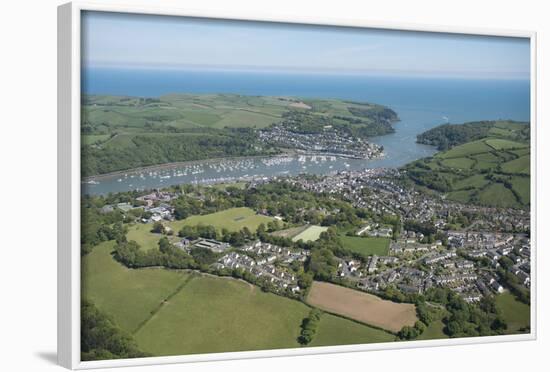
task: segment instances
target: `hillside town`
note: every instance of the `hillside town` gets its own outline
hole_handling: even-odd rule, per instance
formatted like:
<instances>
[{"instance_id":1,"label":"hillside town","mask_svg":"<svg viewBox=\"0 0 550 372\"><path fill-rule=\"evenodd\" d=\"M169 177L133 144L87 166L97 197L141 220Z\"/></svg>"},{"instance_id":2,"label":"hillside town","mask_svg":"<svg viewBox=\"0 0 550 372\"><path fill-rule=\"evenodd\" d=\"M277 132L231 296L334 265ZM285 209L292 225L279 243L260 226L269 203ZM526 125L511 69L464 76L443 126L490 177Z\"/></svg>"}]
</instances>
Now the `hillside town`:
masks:
<instances>
[{"instance_id":1,"label":"hillside town","mask_svg":"<svg viewBox=\"0 0 550 372\"><path fill-rule=\"evenodd\" d=\"M370 159L381 156L383 151L382 147L376 144L368 142L366 139L356 138L334 130L329 124L321 131L317 133L302 133L291 130L285 124L278 124L258 132L258 138L261 143L297 150L303 153L314 153L343 157L363 159Z\"/></svg>"}]
</instances>

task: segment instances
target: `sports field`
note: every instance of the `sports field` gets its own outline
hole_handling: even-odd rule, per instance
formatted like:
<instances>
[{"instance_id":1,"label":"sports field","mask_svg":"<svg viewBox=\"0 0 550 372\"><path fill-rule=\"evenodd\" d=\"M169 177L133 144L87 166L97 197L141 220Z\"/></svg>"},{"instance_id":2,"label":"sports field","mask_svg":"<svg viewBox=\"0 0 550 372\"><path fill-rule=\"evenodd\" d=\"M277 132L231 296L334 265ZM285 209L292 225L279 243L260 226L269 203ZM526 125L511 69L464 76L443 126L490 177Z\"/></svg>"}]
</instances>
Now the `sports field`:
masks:
<instances>
[{"instance_id":1,"label":"sports field","mask_svg":"<svg viewBox=\"0 0 550 372\"><path fill-rule=\"evenodd\" d=\"M259 225L263 223L267 225L268 222L274 221L274 218L262 215L256 214L252 209L244 207L232 208L222 211L210 214L193 216L187 218L183 220L167 223L175 232L179 231L184 225L197 225L201 224L206 225L211 225L215 227L219 230L225 228L230 231L238 231L247 226L252 231L256 231Z\"/></svg>"},{"instance_id":2,"label":"sports field","mask_svg":"<svg viewBox=\"0 0 550 372\"><path fill-rule=\"evenodd\" d=\"M340 238L343 244L345 249L367 256L373 255L384 256L388 254L389 248L390 239L386 238L372 237L360 237L341 235Z\"/></svg>"},{"instance_id":3,"label":"sports field","mask_svg":"<svg viewBox=\"0 0 550 372\"><path fill-rule=\"evenodd\" d=\"M312 225L311 225L297 235L292 238L292 241L296 242L297 241L301 240L305 242L312 241L319 239L321 233L327 230L329 228L327 227Z\"/></svg>"},{"instance_id":4,"label":"sports field","mask_svg":"<svg viewBox=\"0 0 550 372\"><path fill-rule=\"evenodd\" d=\"M332 313L337 314L368 324L395 332L399 331L404 325L413 326L417 319L415 307L413 304L397 303L385 300L371 294L324 282L314 282L307 297L307 302L311 305L315 306Z\"/></svg>"},{"instance_id":5,"label":"sports field","mask_svg":"<svg viewBox=\"0 0 550 372\"><path fill-rule=\"evenodd\" d=\"M303 225L301 226L293 227L286 229L275 231L271 233L271 235L279 237L289 238L293 238L295 236L299 234L308 228L308 225Z\"/></svg>"}]
</instances>

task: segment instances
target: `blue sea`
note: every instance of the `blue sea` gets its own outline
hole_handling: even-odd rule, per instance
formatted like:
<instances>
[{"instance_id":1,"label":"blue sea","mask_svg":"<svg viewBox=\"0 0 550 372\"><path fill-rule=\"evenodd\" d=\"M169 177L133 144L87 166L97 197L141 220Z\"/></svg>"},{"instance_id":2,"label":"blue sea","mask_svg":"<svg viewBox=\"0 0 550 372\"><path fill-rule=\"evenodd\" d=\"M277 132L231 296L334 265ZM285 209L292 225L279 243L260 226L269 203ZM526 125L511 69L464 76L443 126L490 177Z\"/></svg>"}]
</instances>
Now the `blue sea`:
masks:
<instances>
[{"instance_id":1,"label":"blue sea","mask_svg":"<svg viewBox=\"0 0 550 372\"><path fill-rule=\"evenodd\" d=\"M397 167L419 158L432 155L435 151L434 147L416 144L416 135L445 122L460 123L469 121L507 119L522 121L530 121L530 82L526 80L468 79L448 78L398 77L300 73L177 70L93 68L84 70L82 76L82 92L88 94L101 94L149 97L157 97L170 93L230 93L248 95L279 95L312 98L332 98L376 103L388 106L398 113L401 121L394 125L396 133L371 139L377 143L384 146L386 157L379 160L363 161L357 164L351 164L351 168L380 167ZM87 191L92 192L120 191L124 188L154 187L149 179L143 186L141 181L124 187L124 182L115 183L112 179L108 184L92 187ZM257 173L271 175L272 171L259 169ZM342 162L342 166L350 167L349 163ZM314 172L324 173L325 169Z\"/></svg>"}]
</instances>

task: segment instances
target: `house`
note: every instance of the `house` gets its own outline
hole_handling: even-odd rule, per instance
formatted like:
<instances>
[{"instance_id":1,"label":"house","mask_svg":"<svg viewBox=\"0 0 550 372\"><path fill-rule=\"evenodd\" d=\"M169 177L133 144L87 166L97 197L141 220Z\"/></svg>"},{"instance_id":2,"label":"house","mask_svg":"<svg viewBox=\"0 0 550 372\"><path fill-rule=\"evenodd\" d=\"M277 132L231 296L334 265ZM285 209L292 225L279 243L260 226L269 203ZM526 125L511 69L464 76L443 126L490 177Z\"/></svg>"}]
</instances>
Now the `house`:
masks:
<instances>
[{"instance_id":1,"label":"house","mask_svg":"<svg viewBox=\"0 0 550 372\"><path fill-rule=\"evenodd\" d=\"M101 208L101 213L106 214L114 211L114 207L111 205L106 205Z\"/></svg>"},{"instance_id":2,"label":"house","mask_svg":"<svg viewBox=\"0 0 550 372\"><path fill-rule=\"evenodd\" d=\"M504 291L504 289L497 281L493 279L493 280L490 285L497 293L503 293Z\"/></svg>"}]
</instances>

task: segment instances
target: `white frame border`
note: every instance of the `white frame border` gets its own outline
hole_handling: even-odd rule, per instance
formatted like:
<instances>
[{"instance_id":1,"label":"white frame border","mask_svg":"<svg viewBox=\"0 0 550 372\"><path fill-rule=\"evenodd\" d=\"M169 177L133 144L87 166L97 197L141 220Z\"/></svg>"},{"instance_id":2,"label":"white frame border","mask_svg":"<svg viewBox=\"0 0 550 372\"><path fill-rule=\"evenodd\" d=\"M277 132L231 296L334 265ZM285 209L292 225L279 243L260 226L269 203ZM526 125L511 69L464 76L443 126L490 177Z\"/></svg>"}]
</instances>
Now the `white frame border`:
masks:
<instances>
[{"instance_id":1,"label":"white frame border","mask_svg":"<svg viewBox=\"0 0 550 372\"><path fill-rule=\"evenodd\" d=\"M236 13L209 11L201 11L145 5L135 6L113 2L75 1L58 7L58 322L58 364L70 369L82 369L227 360L322 354L396 349L536 340L537 321L536 316L537 300L537 215L536 192L538 188L537 165L538 157L536 111L536 32L528 31L484 29L369 21L365 20L331 19L315 17L275 16L264 14L240 12ZM395 30L526 38L530 40L530 59L531 144L532 150L531 163L531 249L532 254L531 283L531 333L527 334L434 340L319 347L204 354L81 362L80 357L80 190L80 105L81 101L80 78L80 23L82 11L98 11L206 18L225 20L259 21L295 24L386 29Z\"/></svg>"}]
</instances>

